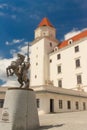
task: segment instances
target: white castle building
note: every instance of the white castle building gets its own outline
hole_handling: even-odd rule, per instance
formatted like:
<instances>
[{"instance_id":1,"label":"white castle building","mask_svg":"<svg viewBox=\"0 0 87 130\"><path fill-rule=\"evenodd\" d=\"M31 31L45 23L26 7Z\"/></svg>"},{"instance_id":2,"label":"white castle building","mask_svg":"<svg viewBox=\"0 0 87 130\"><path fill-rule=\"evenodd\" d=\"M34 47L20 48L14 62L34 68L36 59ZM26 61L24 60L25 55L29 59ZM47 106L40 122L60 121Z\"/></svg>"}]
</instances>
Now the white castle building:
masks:
<instances>
[{"instance_id":1,"label":"white castle building","mask_svg":"<svg viewBox=\"0 0 87 130\"><path fill-rule=\"evenodd\" d=\"M62 42L58 42L60 41L56 39L56 30L55 28L50 22L47 18L43 18L39 25L38 26L35 31L35 38L33 42L32 41L31 52L31 71L30 86L36 90L37 100L37 102L39 113L47 113L51 112L74 111L76 110L74 105L74 101L77 105L79 102L79 97L80 99L81 101L81 97L78 96L82 93L83 97L82 102L84 102L84 95L85 93L86 95L85 101L87 102L87 94L82 91L86 91L87 83L87 54L86 56L87 50L87 30L85 30L74 36ZM67 104L68 102L68 106L71 109L67 109L67 106L65 102L65 105L61 106L66 100ZM78 109L83 110L82 106L78 108ZM85 110L86 108L86 103L82 103L85 104ZM59 104L60 106L58 106L58 101L59 99ZM78 91L74 91L74 89L76 90Z\"/></svg>"},{"instance_id":2,"label":"white castle building","mask_svg":"<svg viewBox=\"0 0 87 130\"><path fill-rule=\"evenodd\" d=\"M87 66L87 54L86 56L87 50L87 30L85 30L82 32L60 43L56 38L56 30L53 25L49 22L47 18L44 18L41 22L38 27L35 31L35 39L32 43L31 52L31 86L45 85L50 84L56 87L58 87L70 89L79 89L86 90L87 84L87 70L86 72Z\"/></svg>"},{"instance_id":3,"label":"white castle building","mask_svg":"<svg viewBox=\"0 0 87 130\"><path fill-rule=\"evenodd\" d=\"M31 66L30 81L30 85L36 92L36 98L38 110L39 114L41 114L53 112L67 112L74 111L87 110L87 59L87 30L80 32L76 35L71 37L68 39L61 42L60 41L56 39L56 30L55 28L50 22L47 18L43 18L39 25L38 26L35 31L35 38L33 42L32 41L30 60L31 58ZM4 95L5 97L4 89L5 88L1 87L0 92L0 103L2 108L3 101Z\"/></svg>"}]
</instances>

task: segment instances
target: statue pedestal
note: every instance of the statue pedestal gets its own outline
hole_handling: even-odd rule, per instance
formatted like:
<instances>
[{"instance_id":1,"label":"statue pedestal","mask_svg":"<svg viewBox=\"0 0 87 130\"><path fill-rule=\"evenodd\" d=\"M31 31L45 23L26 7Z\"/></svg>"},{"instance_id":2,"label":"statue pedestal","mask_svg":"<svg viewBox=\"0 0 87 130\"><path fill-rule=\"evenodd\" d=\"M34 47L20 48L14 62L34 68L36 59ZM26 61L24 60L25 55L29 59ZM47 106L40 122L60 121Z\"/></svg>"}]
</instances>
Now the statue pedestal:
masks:
<instances>
[{"instance_id":1,"label":"statue pedestal","mask_svg":"<svg viewBox=\"0 0 87 130\"><path fill-rule=\"evenodd\" d=\"M9 88L6 93L5 101L4 106L2 113L2 117L0 118L2 118L0 122L0 130L31 130L35 129L39 127L39 121L37 109L36 104L35 94L33 90L29 89L13 88Z\"/></svg>"}]
</instances>

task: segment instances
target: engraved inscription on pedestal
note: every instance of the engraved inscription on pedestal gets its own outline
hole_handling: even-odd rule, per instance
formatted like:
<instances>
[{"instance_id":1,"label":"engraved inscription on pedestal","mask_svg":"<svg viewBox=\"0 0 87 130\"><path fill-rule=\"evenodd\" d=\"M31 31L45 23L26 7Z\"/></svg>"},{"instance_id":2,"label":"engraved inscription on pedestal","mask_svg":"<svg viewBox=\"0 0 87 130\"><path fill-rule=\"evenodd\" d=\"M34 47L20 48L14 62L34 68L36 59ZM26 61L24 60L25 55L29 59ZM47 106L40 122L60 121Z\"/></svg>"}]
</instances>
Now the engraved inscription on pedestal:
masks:
<instances>
[{"instance_id":1,"label":"engraved inscription on pedestal","mask_svg":"<svg viewBox=\"0 0 87 130\"><path fill-rule=\"evenodd\" d=\"M5 110L2 115L2 120L5 121L9 121L9 113Z\"/></svg>"}]
</instances>

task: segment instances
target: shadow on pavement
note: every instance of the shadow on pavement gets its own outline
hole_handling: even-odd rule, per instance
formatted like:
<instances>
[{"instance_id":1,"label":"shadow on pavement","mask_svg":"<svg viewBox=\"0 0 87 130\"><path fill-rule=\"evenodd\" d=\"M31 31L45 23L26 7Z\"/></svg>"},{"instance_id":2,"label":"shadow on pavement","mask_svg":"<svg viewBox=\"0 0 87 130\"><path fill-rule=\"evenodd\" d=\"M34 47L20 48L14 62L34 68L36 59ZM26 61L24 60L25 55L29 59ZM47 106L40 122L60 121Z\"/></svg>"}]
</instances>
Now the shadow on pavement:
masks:
<instances>
[{"instance_id":1,"label":"shadow on pavement","mask_svg":"<svg viewBox=\"0 0 87 130\"><path fill-rule=\"evenodd\" d=\"M61 127L65 124L60 124L56 125L52 125L44 126L40 126L39 130L41 130L46 129L44 130L51 128L56 127L54 128L58 127Z\"/></svg>"}]
</instances>

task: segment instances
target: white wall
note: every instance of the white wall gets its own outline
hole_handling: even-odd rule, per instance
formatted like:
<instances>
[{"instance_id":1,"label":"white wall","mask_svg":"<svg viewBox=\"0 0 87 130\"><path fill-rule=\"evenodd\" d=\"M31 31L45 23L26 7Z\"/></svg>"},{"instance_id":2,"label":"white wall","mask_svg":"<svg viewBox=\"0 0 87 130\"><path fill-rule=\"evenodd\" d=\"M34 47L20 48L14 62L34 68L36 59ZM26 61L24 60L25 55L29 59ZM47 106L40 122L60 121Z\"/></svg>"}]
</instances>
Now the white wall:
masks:
<instances>
[{"instance_id":1,"label":"white wall","mask_svg":"<svg viewBox=\"0 0 87 130\"><path fill-rule=\"evenodd\" d=\"M46 113L50 113L50 99L54 99L54 112L69 112L76 111L80 111L84 110L83 107L83 102L85 102L86 108L87 111L87 98L72 96L59 94L45 93L36 93L36 98L39 99L40 99L40 108L39 106L38 111L39 115L46 114ZM59 108L59 100L62 100L63 105L62 109ZM71 103L71 109L68 109L67 106L67 101L70 101ZM78 104L79 107L80 108L76 109L76 105L75 104L77 101L79 105Z\"/></svg>"},{"instance_id":2,"label":"white wall","mask_svg":"<svg viewBox=\"0 0 87 130\"><path fill-rule=\"evenodd\" d=\"M48 55L58 43L52 41L47 39L48 38L43 38L43 39L38 41L34 44L32 45L31 50L31 56L30 54L31 60L31 69L30 80L30 84L31 86L44 85L46 80L49 80L49 57ZM52 43L52 47L50 46L50 42ZM37 78L35 78L35 75L37 75ZM35 64L38 63L38 65Z\"/></svg>"},{"instance_id":3,"label":"white wall","mask_svg":"<svg viewBox=\"0 0 87 130\"><path fill-rule=\"evenodd\" d=\"M32 86L39 85L40 84L41 86L44 82L43 71L44 63L44 59L43 61L44 57L44 43L43 45L44 39L41 40L37 42L37 43L32 45L31 50L31 56L30 54L31 60L31 67L30 82L31 87ZM37 77L38 78L35 78L35 74ZM38 63L38 65L35 64Z\"/></svg>"},{"instance_id":4,"label":"white wall","mask_svg":"<svg viewBox=\"0 0 87 130\"><path fill-rule=\"evenodd\" d=\"M83 41L79 42L75 44L76 43L72 43L72 45L69 45L69 46L62 49L58 49L60 50L56 52L57 53L51 54L49 55L49 59L52 59L52 63L50 63L50 80L53 80L54 82L54 86L58 86L58 79L62 79L62 83L64 88L68 88L68 89L76 87L77 83L77 79L76 76L77 74L81 74L82 76L82 84L83 86L87 86L87 70L86 72L87 68L87 39L86 39ZM76 58L80 58L81 67L77 68L76 68L75 64L75 60ZM57 69L57 67L60 63L62 68L62 73L60 74L58 74ZM78 45L79 47L79 52L75 53L74 48L74 47ZM61 54L61 59L59 60L57 60L57 54ZM86 87L85 88L86 90Z\"/></svg>"},{"instance_id":5,"label":"white wall","mask_svg":"<svg viewBox=\"0 0 87 130\"><path fill-rule=\"evenodd\" d=\"M51 53L53 51L54 47L58 45L59 44L55 42L46 38L45 37L44 46L44 68L43 73L44 71L44 77L45 81L50 79L49 73L50 75L49 68L50 61L49 58L49 53ZM50 46L50 43L52 43L52 46Z\"/></svg>"}]
</instances>

